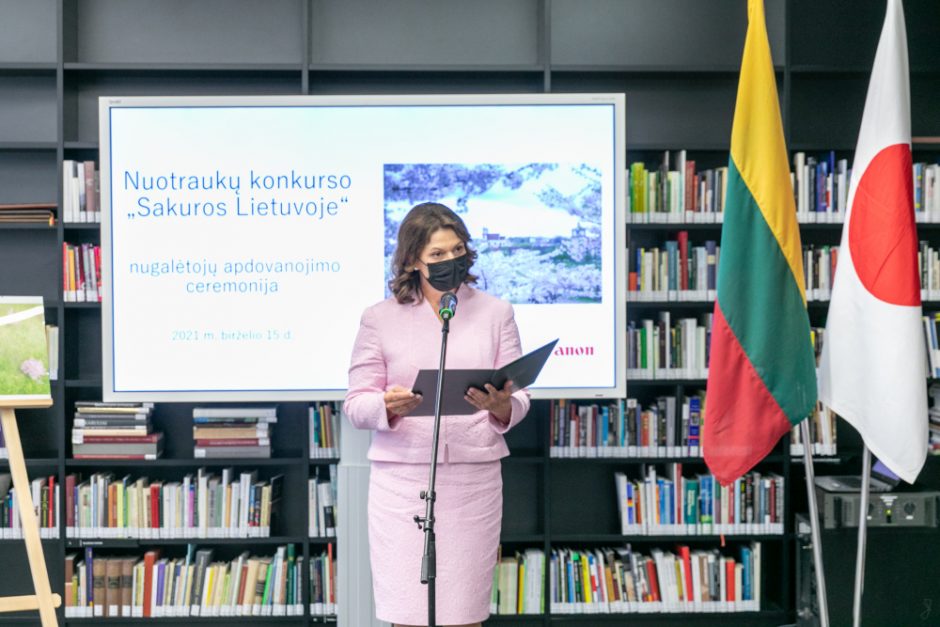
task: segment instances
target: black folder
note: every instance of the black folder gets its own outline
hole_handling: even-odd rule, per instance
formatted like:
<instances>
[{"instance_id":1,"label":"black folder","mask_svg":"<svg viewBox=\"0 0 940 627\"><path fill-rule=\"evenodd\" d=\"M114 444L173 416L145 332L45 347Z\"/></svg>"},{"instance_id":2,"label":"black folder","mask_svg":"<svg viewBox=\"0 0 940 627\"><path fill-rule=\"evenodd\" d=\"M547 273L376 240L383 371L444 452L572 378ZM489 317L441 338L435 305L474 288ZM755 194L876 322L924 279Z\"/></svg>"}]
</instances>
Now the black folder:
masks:
<instances>
[{"instance_id":1,"label":"black folder","mask_svg":"<svg viewBox=\"0 0 940 627\"><path fill-rule=\"evenodd\" d=\"M486 369L446 369L444 379L444 388L441 400L441 415L468 415L480 411L464 399L467 390L472 387L485 391L485 384L489 383L501 390L507 381L511 379L513 392L525 388L532 384L537 378L558 340L557 339L541 347L496 370ZM422 401L410 415L434 415L434 406L437 387L438 369L421 369L412 387L413 392L422 394Z\"/></svg>"}]
</instances>

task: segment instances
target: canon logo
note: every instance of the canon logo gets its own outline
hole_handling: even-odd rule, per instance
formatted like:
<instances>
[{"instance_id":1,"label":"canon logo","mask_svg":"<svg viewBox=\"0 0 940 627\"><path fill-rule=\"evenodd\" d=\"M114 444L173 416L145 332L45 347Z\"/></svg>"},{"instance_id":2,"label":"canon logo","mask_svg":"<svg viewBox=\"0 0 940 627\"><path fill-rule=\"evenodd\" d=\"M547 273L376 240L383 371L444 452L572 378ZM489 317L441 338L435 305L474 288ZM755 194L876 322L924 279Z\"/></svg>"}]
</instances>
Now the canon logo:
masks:
<instances>
[{"instance_id":1,"label":"canon logo","mask_svg":"<svg viewBox=\"0 0 940 627\"><path fill-rule=\"evenodd\" d=\"M554 356L587 356L594 355L594 346L559 346L554 351Z\"/></svg>"}]
</instances>

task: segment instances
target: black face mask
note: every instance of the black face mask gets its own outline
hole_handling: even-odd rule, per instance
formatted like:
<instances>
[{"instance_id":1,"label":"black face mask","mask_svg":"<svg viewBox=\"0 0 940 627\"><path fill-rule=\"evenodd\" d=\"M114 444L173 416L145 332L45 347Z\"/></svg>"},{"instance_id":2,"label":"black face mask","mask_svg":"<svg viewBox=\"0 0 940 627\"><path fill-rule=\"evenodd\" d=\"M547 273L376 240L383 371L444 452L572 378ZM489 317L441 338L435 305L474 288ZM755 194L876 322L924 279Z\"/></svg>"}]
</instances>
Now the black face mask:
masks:
<instances>
[{"instance_id":1,"label":"black face mask","mask_svg":"<svg viewBox=\"0 0 940 627\"><path fill-rule=\"evenodd\" d=\"M427 264L429 274L428 281L432 287L439 291L444 292L455 290L467 279L469 269L467 253L455 258L435 263Z\"/></svg>"}]
</instances>

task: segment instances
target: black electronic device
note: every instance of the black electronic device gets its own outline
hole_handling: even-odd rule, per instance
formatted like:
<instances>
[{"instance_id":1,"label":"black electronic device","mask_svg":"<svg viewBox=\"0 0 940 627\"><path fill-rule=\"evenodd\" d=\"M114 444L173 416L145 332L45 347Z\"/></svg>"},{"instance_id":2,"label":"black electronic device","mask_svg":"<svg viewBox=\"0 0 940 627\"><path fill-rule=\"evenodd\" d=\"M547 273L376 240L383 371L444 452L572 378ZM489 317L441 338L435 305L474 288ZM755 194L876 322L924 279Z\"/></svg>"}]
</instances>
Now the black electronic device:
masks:
<instances>
[{"instance_id":1,"label":"black electronic device","mask_svg":"<svg viewBox=\"0 0 940 627\"><path fill-rule=\"evenodd\" d=\"M877 491L873 489L869 495L867 519L869 528L885 527L924 528L940 528L940 492L930 491ZM846 480L853 477L816 477L817 500L823 529L857 528L860 520L861 495L857 487L851 491ZM872 484L877 480L873 476Z\"/></svg>"},{"instance_id":2,"label":"black electronic device","mask_svg":"<svg viewBox=\"0 0 940 627\"><path fill-rule=\"evenodd\" d=\"M845 475L843 476L822 476L816 478L816 485L829 492L840 492L844 493L859 492L862 486L861 477L856 475ZM895 474L880 460L876 460L871 470L870 483L870 492L888 492L895 488L902 480Z\"/></svg>"},{"instance_id":3,"label":"black electronic device","mask_svg":"<svg viewBox=\"0 0 940 627\"><path fill-rule=\"evenodd\" d=\"M872 526L868 531L865 582L862 603L863 627L898 627L940 625L940 541L940 529L924 527L918 528L890 526ZM851 627L858 529L821 529L822 548L830 622L830 627ZM810 528L806 515L796 515L796 557L797 627L819 627L816 589Z\"/></svg>"}]
</instances>

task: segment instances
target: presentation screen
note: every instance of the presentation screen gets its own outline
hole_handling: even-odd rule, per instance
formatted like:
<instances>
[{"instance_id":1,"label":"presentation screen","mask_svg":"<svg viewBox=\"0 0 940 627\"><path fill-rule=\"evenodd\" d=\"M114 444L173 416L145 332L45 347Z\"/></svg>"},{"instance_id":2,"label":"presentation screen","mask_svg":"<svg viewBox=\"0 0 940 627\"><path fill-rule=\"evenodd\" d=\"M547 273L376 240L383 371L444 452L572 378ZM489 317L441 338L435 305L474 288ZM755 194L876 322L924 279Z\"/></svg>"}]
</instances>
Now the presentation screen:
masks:
<instances>
[{"instance_id":1,"label":"presentation screen","mask_svg":"<svg viewBox=\"0 0 940 627\"><path fill-rule=\"evenodd\" d=\"M103 392L106 400L207 401L334 400L344 397L352 348L363 310L390 295L387 285L398 226L410 207L425 201L443 202L463 218L479 256L471 271L479 277L477 288L512 302L525 353L558 338L558 344L531 391L534 397L616 397L625 395L624 99L622 94L441 96L101 98L100 106L103 314Z\"/></svg>"}]
</instances>

